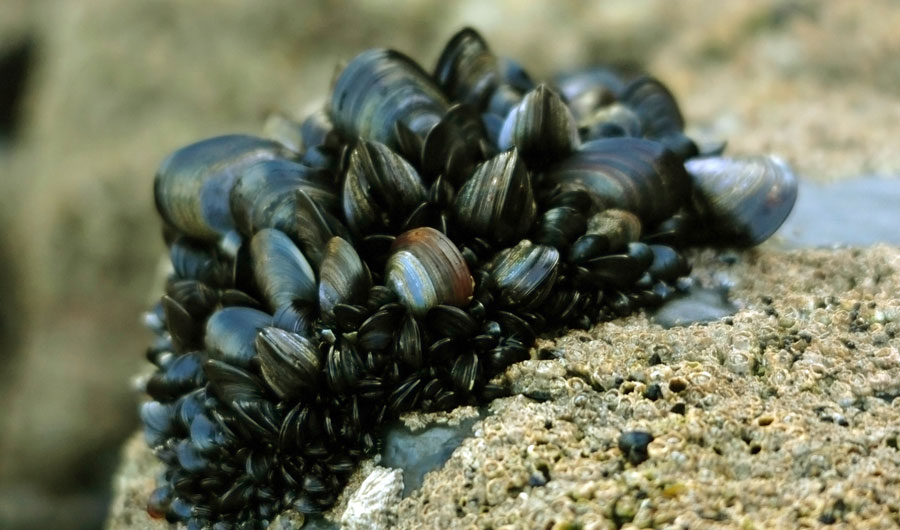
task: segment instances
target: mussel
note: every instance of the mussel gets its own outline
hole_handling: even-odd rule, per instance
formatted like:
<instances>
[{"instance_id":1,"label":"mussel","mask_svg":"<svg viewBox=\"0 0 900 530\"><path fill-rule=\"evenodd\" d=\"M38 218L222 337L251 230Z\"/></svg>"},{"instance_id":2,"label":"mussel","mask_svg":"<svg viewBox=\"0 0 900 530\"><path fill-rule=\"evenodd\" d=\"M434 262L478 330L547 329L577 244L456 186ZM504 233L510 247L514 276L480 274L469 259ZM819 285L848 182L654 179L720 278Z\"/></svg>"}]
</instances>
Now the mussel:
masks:
<instances>
[{"instance_id":1,"label":"mussel","mask_svg":"<svg viewBox=\"0 0 900 530\"><path fill-rule=\"evenodd\" d=\"M372 49L361 53L348 63L335 82L329 110L329 114L339 134L348 139L359 137L380 142L395 150L400 150L402 130L410 133L422 143L429 131L439 122L450 106L449 101L431 77L414 61L400 52L383 49Z\"/></svg>"},{"instance_id":2,"label":"mussel","mask_svg":"<svg viewBox=\"0 0 900 530\"><path fill-rule=\"evenodd\" d=\"M328 242L320 270L320 276L318 294L320 312L323 319L327 322L334 322L334 308L339 304L356 304L362 302L371 283L370 273L354 248L350 243L339 237L334 237Z\"/></svg>"},{"instance_id":3,"label":"mussel","mask_svg":"<svg viewBox=\"0 0 900 530\"><path fill-rule=\"evenodd\" d=\"M283 232L269 227L256 233L251 240L251 252L256 281L273 311L296 302L315 303L317 295L315 273L303 254Z\"/></svg>"},{"instance_id":4,"label":"mussel","mask_svg":"<svg viewBox=\"0 0 900 530\"><path fill-rule=\"evenodd\" d=\"M189 145L176 151L163 161L156 174L154 185L154 195L157 209L164 220L186 235L205 240L217 240L234 227L227 199L237 179L247 167L259 161L291 156L291 152L277 142L247 135L228 135L211 138Z\"/></svg>"},{"instance_id":5,"label":"mussel","mask_svg":"<svg viewBox=\"0 0 900 530\"><path fill-rule=\"evenodd\" d=\"M533 224L537 209L531 185L531 179L515 148L499 154L480 165L459 191L454 203L453 209L457 223L471 235L490 239L499 243L511 242L525 235Z\"/></svg>"},{"instance_id":6,"label":"mussel","mask_svg":"<svg viewBox=\"0 0 900 530\"><path fill-rule=\"evenodd\" d=\"M558 95L545 84L541 84L524 96L521 102L506 117L498 138L499 148L505 150L515 146L523 157L534 167L544 166L569 154L579 146L579 137L575 120L569 109Z\"/></svg>"},{"instance_id":7,"label":"mussel","mask_svg":"<svg viewBox=\"0 0 900 530\"><path fill-rule=\"evenodd\" d=\"M621 208L635 213L643 223L651 225L672 216L685 204L691 190L691 181L678 157L659 143L644 139L624 137L598 140L585 143L579 150L556 165L548 173L549 180L565 189L580 189L589 193L596 212L609 208Z\"/></svg>"},{"instance_id":8,"label":"mussel","mask_svg":"<svg viewBox=\"0 0 900 530\"><path fill-rule=\"evenodd\" d=\"M299 232L297 216L297 193L301 191L307 194L315 202L328 211L337 211L338 196L328 172L312 168L284 159L274 159L253 164L247 167L242 173L231 191L229 200L231 209L237 227L244 235L251 235L262 228L275 228L293 237Z\"/></svg>"},{"instance_id":9,"label":"mussel","mask_svg":"<svg viewBox=\"0 0 900 530\"><path fill-rule=\"evenodd\" d=\"M557 275L560 256L556 248L543 245L536 245L527 240L523 240L518 245L500 254L490 276L499 289L500 302L509 306L527 309L536 307L543 302L553 287Z\"/></svg>"},{"instance_id":10,"label":"mussel","mask_svg":"<svg viewBox=\"0 0 900 530\"><path fill-rule=\"evenodd\" d=\"M256 356L255 342L257 333L262 328L270 325L272 321L272 316L248 307L226 307L212 314L206 322L204 344L212 357L238 367L248 367Z\"/></svg>"},{"instance_id":11,"label":"mussel","mask_svg":"<svg viewBox=\"0 0 900 530\"><path fill-rule=\"evenodd\" d=\"M317 345L301 335L272 327L266 327L259 332L255 342L259 357L261 372L267 383L282 399L314 392L321 365L321 361Z\"/></svg>"},{"instance_id":12,"label":"mussel","mask_svg":"<svg viewBox=\"0 0 900 530\"><path fill-rule=\"evenodd\" d=\"M765 241L780 227L792 209L797 197L797 179L783 160L774 156L752 156L739 158L721 157L697 158L688 161L685 166L693 181L692 203L700 218L701 227L718 241L736 245L751 246Z\"/></svg>"},{"instance_id":13,"label":"mussel","mask_svg":"<svg viewBox=\"0 0 900 530\"><path fill-rule=\"evenodd\" d=\"M343 186L342 202L344 215L351 230L358 234L362 234L390 232L398 229L414 209L426 200L426 189L416 170L407 161L383 144L377 142L360 139L350 155Z\"/></svg>"},{"instance_id":14,"label":"mussel","mask_svg":"<svg viewBox=\"0 0 900 530\"><path fill-rule=\"evenodd\" d=\"M465 28L453 36L447 44L438 60L434 75L435 79L451 100L464 102L481 108L495 89L501 78L498 61L481 36L472 28Z\"/></svg>"},{"instance_id":15,"label":"mussel","mask_svg":"<svg viewBox=\"0 0 900 530\"><path fill-rule=\"evenodd\" d=\"M463 306L472 298L474 282L464 259L453 242L440 232L430 227L420 227L399 235L393 245L386 267L385 275L387 283L411 313L423 316L430 308L440 304Z\"/></svg>"}]
</instances>

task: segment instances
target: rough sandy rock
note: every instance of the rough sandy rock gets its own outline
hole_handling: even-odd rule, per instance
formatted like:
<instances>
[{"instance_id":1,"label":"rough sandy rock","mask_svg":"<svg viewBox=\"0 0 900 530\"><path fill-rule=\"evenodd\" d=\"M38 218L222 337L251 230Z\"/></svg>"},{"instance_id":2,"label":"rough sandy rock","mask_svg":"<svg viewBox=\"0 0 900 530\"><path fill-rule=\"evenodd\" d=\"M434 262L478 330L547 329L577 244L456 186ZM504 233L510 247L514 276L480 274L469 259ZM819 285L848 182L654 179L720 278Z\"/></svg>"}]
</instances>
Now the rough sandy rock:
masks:
<instances>
[{"instance_id":1,"label":"rough sandy rock","mask_svg":"<svg viewBox=\"0 0 900 530\"><path fill-rule=\"evenodd\" d=\"M900 519L900 250L882 246L863 250L749 251L724 255L708 250L694 253L695 279L704 286L727 282L740 312L713 323L665 330L641 314L539 342L532 360L509 367L506 376L518 395L498 400L440 470L427 474L422 488L383 514L397 520L397 528L684 528L792 528L842 523L851 528L895 528ZM646 461L633 466L618 447L620 434L635 429L653 434ZM148 492L146 478L121 478L117 506L126 506ZM132 528L121 517L112 519L109 529ZM340 521L343 502L327 517ZM127 469L136 472L141 468L129 462Z\"/></svg>"},{"instance_id":2,"label":"rough sandy rock","mask_svg":"<svg viewBox=\"0 0 900 530\"><path fill-rule=\"evenodd\" d=\"M376 467L363 482L351 498L341 518L342 527L346 530L386 530L394 527L396 514L396 504L400 499L400 495L403 490L403 480L401 470L380 467Z\"/></svg>"}]
</instances>

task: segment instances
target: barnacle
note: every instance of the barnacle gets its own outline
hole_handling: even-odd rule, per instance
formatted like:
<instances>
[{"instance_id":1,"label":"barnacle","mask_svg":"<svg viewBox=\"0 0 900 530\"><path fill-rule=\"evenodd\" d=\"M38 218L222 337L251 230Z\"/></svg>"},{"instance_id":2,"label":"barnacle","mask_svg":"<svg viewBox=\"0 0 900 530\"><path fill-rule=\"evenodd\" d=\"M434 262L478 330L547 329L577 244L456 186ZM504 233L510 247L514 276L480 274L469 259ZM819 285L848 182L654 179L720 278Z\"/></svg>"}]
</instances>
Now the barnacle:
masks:
<instances>
[{"instance_id":1,"label":"barnacle","mask_svg":"<svg viewBox=\"0 0 900 530\"><path fill-rule=\"evenodd\" d=\"M211 138L179 149L161 164L155 180L155 195L173 265L166 292L148 320L158 335L147 356L157 369L145 388L151 399L140 408L147 441L167 467L148 503L150 514L186 523L188 528L263 528L285 507L312 514L330 507L358 461L378 450L377 426L409 410L437 411L487 401L508 392L498 377L509 365L528 358L537 334L592 324L667 300L690 268L676 247L715 237L753 245L776 230L793 203L797 185L786 166L770 159L735 160L699 151L683 131L683 118L669 90L652 76L630 78L605 69L588 69L537 85L515 62L498 60L475 30L465 29L449 40L432 76L399 51L376 49L358 54L336 79L329 104L299 124L282 117L269 124L273 140L238 134Z\"/></svg>"}]
</instances>

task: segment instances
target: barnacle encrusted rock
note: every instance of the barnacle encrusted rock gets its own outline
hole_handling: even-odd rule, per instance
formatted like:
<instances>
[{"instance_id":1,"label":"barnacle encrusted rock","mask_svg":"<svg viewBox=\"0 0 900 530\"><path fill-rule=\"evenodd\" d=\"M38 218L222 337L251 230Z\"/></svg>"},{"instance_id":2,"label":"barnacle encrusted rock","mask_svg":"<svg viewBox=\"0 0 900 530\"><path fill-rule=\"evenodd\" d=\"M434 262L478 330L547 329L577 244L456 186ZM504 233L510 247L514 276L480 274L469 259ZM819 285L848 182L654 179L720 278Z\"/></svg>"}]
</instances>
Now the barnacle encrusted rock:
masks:
<instances>
[{"instance_id":1,"label":"barnacle encrusted rock","mask_svg":"<svg viewBox=\"0 0 900 530\"><path fill-rule=\"evenodd\" d=\"M422 488L395 505L397 528L492 526L496 528L528 528L578 524L585 528L613 528L627 524L658 528L712 524L722 528L791 528L839 523L868 528L894 528L898 523L900 460L900 296L900 250L880 246L863 250L745 251L724 262L709 250L694 254L694 275L702 285L727 280L741 310L732 317L708 324L664 330L641 314L541 342L534 359L512 366L505 375L521 395L494 401L489 412L441 469L428 474ZM136 440L130 447L130 472L121 478L109 528L163 528L148 521L140 499L151 490L152 457ZM620 433L639 429L653 434L648 460L632 467L616 445ZM325 517L339 522L345 500Z\"/></svg>"}]
</instances>

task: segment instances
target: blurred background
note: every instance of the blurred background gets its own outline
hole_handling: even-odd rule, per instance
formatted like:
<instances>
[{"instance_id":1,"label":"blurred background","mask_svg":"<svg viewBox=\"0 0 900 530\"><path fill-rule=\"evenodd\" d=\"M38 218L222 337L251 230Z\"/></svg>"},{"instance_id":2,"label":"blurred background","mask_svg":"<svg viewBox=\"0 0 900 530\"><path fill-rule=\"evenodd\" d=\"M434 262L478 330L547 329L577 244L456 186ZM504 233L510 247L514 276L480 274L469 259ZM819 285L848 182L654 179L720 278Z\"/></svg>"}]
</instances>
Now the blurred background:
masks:
<instances>
[{"instance_id":1,"label":"blurred background","mask_svg":"<svg viewBox=\"0 0 900 530\"><path fill-rule=\"evenodd\" d=\"M641 0L524 2L467 0L458 2L365 0L354 4L321 0L301 2L181 1L127 2L123 0L2 0L0 8L0 276L0 529L100 529L122 440L137 428L136 396L131 380L142 368L149 334L140 328L140 314L160 292L159 265L164 249L152 200L152 178L157 165L173 149L198 139L231 132L260 133L265 116L276 110L300 118L323 103L336 64L368 46L393 47L408 53L430 70L445 41L464 24L477 27L497 53L517 58L539 79L561 69L602 62L639 64L668 83L679 99L693 134L706 139L728 139L730 153L776 152L787 158L807 180L827 181L852 175L900 175L896 128L900 118L900 12L893 0L860 3L774 0L739 2Z\"/></svg>"}]
</instances>

